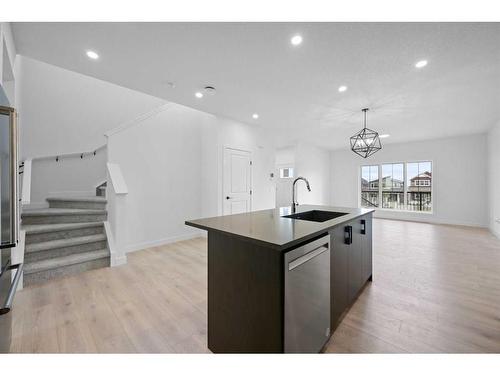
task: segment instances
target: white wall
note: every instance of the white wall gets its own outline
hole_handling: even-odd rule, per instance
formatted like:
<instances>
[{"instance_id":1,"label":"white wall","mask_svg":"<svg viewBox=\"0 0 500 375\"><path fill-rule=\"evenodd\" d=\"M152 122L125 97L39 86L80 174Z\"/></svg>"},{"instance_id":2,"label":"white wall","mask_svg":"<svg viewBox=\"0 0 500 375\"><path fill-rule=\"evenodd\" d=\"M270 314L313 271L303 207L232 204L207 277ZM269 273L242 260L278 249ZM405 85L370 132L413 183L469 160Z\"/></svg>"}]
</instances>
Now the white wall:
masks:
<instances>
[{"instance_id":1,"label":"white wall","mask_svg":"<svg viewBox=\"0 0 500 375\"><path fill-rule=\"evenodd\" d=\"M489 228L496 236L500 238L500 146L499 148L500 140L500 122L492 128L488 134L488 170L489 182L488 186L489 194Z\"/></svg>"},{"instance_id":2,"label":"white wall","mask_svg":"<svg viewBox=\"0 0 500 375\"><path fill-rule=\"evenodd\" d=\"M275 168L276 190L276 206L281 207L290 206L292 199L292 188L294 179L297 175L295 173L295 167L296 145L293 146L283 147L276 150L275 157ZM288 167L294 168L294 178L280 178L280 168L290 168Z\"/></svg>"},{"instance_id":3,"label":"white wall","mask_svg":"<svg viewBox=\"0 0 500 375\"><path fill-rule=\"evenodd\" d=\"M78 156L66 157L56 162L54 158L36 159L32 161L31 192L31 200L30 204L33 208L38 207L47 206L46 198L52 196L67 196L71 195L88 196L92 196L96 194L95 188L106 180L106 167L107 155L106 148L102 148L97 151L95 156L86 154L82 159Z\"/></svg>"},{"instance_id":4,"label":"white wall","mask_svg":"<svg viewBox=\"0 0 500 375\"><path fill-rule=\"evenodd\" d=\"M185 220L220 214L222 206L222 191L220 181L223 146L244 147L251 150L254 158L253 183L254 196L253 209L274 208L274 187L268 176L268 172L272 172L274 160L273 149L259 142L258 132L255 128L169 102L162 111L143 119L135 125L109 135L108 142L108 162L119 164L128 188L128 194L123 198L126 209L126 231L115 228L116 233L127 233L127 239L115 238L116 243L124 244L125 252L162 244L199 235L201 232L184 224Z\"/></svg>"},{"instance_id":5,"label":"white wall","mask_svg":"<svg viewBox=\"0 0 500 375\"><path fill-rule=\"evenodd\" d=\"M95 187L105 178L106 152L102 150L97 152L97 157L85 156L82 161L78 156L64 157L57 163L52 159L38 159L42 157L77 152L91 151L106 144L105 132L162 104L163 100L103 81L22 56L18 56L15 69L20 72L21 78L16 85L16 93L19 98L20 159L33 158L31 205L35 207L45 205L45 198L52 195L63 194L95 194Z\"/></svg>"},{"instance_id":6,"label":"white wall","mask_svg":"<svg viewBox=\"0 0 500 375\"><path fill-rule=\"evenodd\" d=\"M247 125L228 119L216 116L208 115L205 119L202 131L202 146L203 150L202 165L202 217L222 215L223 194L222 187L222 168L224 147L236 148L250 151L252 155L252 210L260 210L275 207L275 180L269 176L274 172L274 166L275 148L262 132L261 128Z\"/></svg>"},{"instance_id":7,"label":"white wall","mask_svg":"<svg viewBox=\"0 0 500 375\"><path fill-rule=\"evenodd\" d=\"M330 151L305 143L297 143L295 162L296 176L302 176L308 179L312 191L308 193L306 185L302 182L297 182L297 199L300 204L308 204L329 205L331 197L331 181L330 177L331 171Z\"/></svg>"},{"instance_id":8,"label":"white wall","mask_svg":"<svg viewBox=\"0 0 500 375\"><path fill-rule=\"evenodd\" d=\"M20 76L16 70L16 50L13 39L11 30L10 23L6 22L0 22L0 84L1 88L0 93L0 102L3 105L7 105L14 108L18 103L17 99L16 86L18 79Z\"/></svg>"},{"instance_id":9,"label":"white wall","mask_svg":"<svg viewBox=\"0 0 500 375\"><path fill-rule=\"evenodd\" d=\"M91 150L105 143L105 132L163 103L161 99L93 78L22 56L18 56L22 78L20 86L20 98L22 109L19 114L22 159Z\"/></svg>"},{"instance_id":10,"label":"white wall","mask_svg":"<svg viewBox=\"0 0 500 375\"><path fill-rule=\"evenodd\" d=\"M182 106L172 105L163 111L137 125L110 136L108 140L108 162L119 164L128 188L128 194L125 198L127 213L127 240L115 239L120 243L125 243L128 251L151 246L161 243L185 238L196 231L184 225L184 220L200 216L201 194L200 180L201 164L201 146L200 127L205 114Z\"/></svg>"},{"instance_id":11,"label":"white wall","mask_svg":"<svg viewBox=\"0 0 500 375\"><path fill-rule=\"evenodd\" d=\"M297 194L296 199L299 204L308 204L329 205L331 194L331 181L330 176L331 168L330 151L304 142L299 142L295 145L279 149L276 153L276 200L278 206L289 206L292 201L292 185L295 178L301 176L306 178L310 182L311 192L308 191L305 183L301 181L297 182ZM294 166L294 178L290 179L279 179L279 168L284 166Z\"/></svg>"},{"instance_id":12,"label":"white wall","mask_svg":"<svg viewBox=\"0 0 500 375\"><path fill-rule=\"evenodd\" d=\"M332 168L331 201L333 205L358 207L359 201L359 180L360 166L365 165L406 161L416 161L431 160L433 164L433 177L434 191L433 203L434 207L432 215L423 213L418 214L389 211L378 211L376 216L452 224L480 226L488 226L487 171L487 155L486 151L487 141L486 134L468 136L426 141L385 145L382 150L365 160L356 155L350 150L335 151L331 153Z\"/></svg>"},{"instance_id":13,"label":"white wall","mask_svg":"<svg viewBox=\"0 0 500 375\"><path fill-rule=\"evenodd\" d=\"M10 95L14 89L14 81L16 77L14 69L17 51L13 39L10 23L6 22L0 22L0 84L2 85L9 96L9 100L13 107L15 104L13 98L15 95Z\"/></svg>"}]
</instances>

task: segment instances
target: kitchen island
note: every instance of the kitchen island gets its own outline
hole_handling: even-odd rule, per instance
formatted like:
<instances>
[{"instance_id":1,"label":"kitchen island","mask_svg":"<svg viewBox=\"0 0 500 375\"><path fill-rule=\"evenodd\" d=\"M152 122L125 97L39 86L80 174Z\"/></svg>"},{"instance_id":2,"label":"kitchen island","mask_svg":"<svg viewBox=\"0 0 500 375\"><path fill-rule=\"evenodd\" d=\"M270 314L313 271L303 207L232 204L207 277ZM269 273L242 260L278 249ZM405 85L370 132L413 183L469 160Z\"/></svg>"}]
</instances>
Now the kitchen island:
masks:
<instances>
[{"instance_id":1,"label":"kitchen island","mask_svg":"<svg viewBox=\"0 0 500 375\"><path fill-rule=\"evenodd\" d=\"M296 214L288 207L224 216L186 221L188 225L208 231L208 348L216 353L256 353L319 352L361 291L366 282L372 279L372 209L363 209L304 205L298 206Z\"/></svg>"}]
</instances>

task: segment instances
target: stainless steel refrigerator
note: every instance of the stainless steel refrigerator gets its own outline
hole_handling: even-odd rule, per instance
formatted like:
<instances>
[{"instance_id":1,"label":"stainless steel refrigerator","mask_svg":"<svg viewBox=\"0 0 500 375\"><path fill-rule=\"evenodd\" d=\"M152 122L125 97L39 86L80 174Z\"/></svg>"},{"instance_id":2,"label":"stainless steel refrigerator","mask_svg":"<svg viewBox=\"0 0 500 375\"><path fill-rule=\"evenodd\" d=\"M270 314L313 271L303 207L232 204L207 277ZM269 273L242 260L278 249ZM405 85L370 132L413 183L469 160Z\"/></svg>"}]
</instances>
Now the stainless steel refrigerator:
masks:
<instances>
[{"instance_id":1,"label":"stainless steel refrigerator","mask_svg":"<svg viewBox=\"0 0 500 375\"><path fill-rule=\"evenodd\" d=\"M18 185L19 167L17 151L18 147L18 140L16 124L16 111L8 105L8 101L0 85L0 267L0 353L9 352L12 334L12 306L17 287L22 271L22 264L12 264L11 252L18 242L19 210L19 200Z\"/></svg>"}]
</instances>

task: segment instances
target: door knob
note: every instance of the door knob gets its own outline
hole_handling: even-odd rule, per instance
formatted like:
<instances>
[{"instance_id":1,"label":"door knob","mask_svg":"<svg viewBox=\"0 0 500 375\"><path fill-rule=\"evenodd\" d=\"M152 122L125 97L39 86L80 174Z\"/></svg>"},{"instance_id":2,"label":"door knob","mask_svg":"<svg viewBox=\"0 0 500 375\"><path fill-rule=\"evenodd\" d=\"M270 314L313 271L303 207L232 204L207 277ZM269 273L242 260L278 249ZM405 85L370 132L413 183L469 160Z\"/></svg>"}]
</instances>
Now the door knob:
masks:
<instances>
[{"instance_id":1,"label":"door knob","mask_svg":"<svg viewBox=\"0 0 500 375\"><path fill-rule=\"evenodd\" d=\"M231 198L228 196L226 196L226 200L229 200Z\"/></svg>"}]
</instances>

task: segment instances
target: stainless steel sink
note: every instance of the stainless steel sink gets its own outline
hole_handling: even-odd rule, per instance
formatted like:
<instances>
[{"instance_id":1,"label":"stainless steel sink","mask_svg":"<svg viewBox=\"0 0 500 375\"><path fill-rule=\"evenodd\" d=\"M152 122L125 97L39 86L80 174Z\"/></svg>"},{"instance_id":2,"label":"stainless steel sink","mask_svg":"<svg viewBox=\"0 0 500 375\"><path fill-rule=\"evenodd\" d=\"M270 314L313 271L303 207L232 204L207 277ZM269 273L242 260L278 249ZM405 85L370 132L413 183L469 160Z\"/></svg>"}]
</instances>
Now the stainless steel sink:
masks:
<instances>
[{"instance_id":1,"label":"stainless steel sink","mask_svg":"<svg viewBox=\"0 0 500 375\"><path fill-rule=\"evenodd\" d=\"M311 211L302 212L294 214L282 216L286 218L290 218L298 220L302 220L318 222L322 222L330 220L348 214L346 213L330 211L313 210Z\"/></svg>"}]
</instances>

